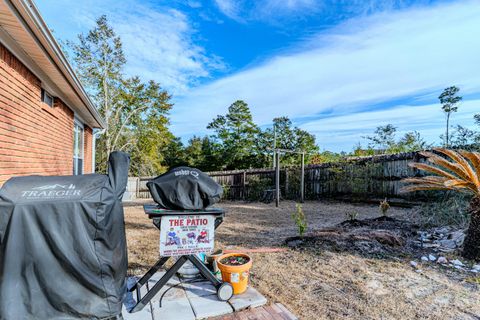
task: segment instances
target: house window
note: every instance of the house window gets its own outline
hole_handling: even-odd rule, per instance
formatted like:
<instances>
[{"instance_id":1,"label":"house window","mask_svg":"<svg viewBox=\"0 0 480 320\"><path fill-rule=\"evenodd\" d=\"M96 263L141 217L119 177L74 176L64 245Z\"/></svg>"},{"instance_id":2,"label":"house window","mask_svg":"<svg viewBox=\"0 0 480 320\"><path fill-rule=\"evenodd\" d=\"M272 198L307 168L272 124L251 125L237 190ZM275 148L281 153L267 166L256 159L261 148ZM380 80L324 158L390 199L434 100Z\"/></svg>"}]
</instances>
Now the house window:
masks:
<instances>
[{"instance_id":1,"label":"house window","mask_svg":"<svg viewBox=\"0 0 480 320\"><path fill-rule=\"evenodd\" d=\"M74 122L74 135L73 144L74 142L73 149L74 152L73 157L73 175L79 175L83 174L84 149L84 128L82 123L76 120Z\"/></svg>"},{"instance_id":2,"label":"house window","mask_svg":"<svg viewBox=\"0 0 480 320\"><path fill-rule=\"evenodd\" d=\"M45 90L43 88L41 91L41 98L42 102L43 102L49 106L53 108L54 104L54 97Z\"/></svg>"}]
</instances>

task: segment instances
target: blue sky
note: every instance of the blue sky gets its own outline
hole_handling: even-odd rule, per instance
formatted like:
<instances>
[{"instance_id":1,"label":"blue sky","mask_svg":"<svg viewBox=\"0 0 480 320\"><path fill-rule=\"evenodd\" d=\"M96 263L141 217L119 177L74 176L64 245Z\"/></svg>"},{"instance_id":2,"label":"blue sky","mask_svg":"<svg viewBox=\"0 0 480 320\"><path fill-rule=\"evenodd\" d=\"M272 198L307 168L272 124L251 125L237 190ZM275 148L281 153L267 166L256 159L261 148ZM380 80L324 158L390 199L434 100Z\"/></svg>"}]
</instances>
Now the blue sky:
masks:
<instances>
[{"instance_id":1,"label":"blue sky","mask_svg":"<svg viewBox=\"0 0 480 320\"><path fill-rule=\"evenodd\" d=\"M171 113L171 130L185 140L194 135L207 135L206 124L218 114L223 114L234 100L243 99L250 105L255 121L263 127L270 126L274 117L289 116L295 124L315 134L320 148L335 151L350 151L356 143L366 141L361 137L372 133L376 126L391 123L398 127L399 134L417 129L429 142L439 142L438 136L443 132L445 120L437 98L444 87L458 85L465 99L451 121L474 129L473 114L480 112L480 1L324 0L235 0L175 0L171 1L113 0L44 0L37 3L47 23L59 39L74 39L76 34L89 31L98 15L106 14L117 33L121 36L128 61L126 73L158 81L173 94L174 106Z\"/></svg>"}]
</instances>

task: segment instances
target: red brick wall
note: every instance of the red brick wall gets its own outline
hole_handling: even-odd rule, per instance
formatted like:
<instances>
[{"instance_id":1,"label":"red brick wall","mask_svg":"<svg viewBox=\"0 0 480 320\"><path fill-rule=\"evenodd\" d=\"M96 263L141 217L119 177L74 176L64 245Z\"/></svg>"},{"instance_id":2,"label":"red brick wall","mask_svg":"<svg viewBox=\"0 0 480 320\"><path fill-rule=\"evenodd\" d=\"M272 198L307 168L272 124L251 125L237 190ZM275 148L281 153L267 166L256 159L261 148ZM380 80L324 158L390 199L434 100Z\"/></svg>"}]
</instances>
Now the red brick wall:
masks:
<instances>
[{"instance_id":1,"label":"red brick wall","mask_svg":"<svg viewBox=\"0 0 480 320\"><path fill-rule=\"evenodd\" d=\"M56 98L53 108L41 102L41 81L32 73L4 47L0 43L0 185L12 176L36 174L45 175L72 175L73 165L73 133L74 113L60 99ZM85 131L85 172L91 172L91 129Z\"/></svg>"}]
</instances>

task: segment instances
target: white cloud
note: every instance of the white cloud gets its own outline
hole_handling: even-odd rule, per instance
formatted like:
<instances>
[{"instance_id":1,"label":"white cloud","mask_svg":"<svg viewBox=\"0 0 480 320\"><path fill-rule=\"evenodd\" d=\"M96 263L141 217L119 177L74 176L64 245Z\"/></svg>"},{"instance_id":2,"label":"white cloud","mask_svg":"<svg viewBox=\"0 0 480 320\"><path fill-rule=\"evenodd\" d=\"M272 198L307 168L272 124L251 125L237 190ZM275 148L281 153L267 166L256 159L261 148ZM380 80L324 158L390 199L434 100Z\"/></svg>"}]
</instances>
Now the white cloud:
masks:
<instances>
[{"instance_id":1,"label":"white cloud","mask_svg":"<svg viewBox=\"0 0 480 320\"><path fill-rule=\"evenodd\" d=\"M122 1L110 0L94 1L52 0L41 4L40 8L47 14L46 19L47 23L56 30L56 34L68 39L73 39L72 30L63 30L74 27L74 34L85 32L92 27L99 15L106 14L110 24L122 40L125 53L128 61L126 71L130 75L139 75L145 80L155 80L172 93L181 93L191 86L197 83L199 79L209 77L211 71L225 68L223 61L219 58L206 52L204 48L196 44L196 32L187 16L180 11L161 6L155 6L139 0L126 0ZM190 0L189 5L197 8L201 3ZM65 6L69 6L72 10L63 10Z\"/></svg>"},{"instance_id":2,"label":"white cloud","mask_svg":"<svg viewBox=\"0 0 480 320\"><path fill-rule=\"evenodd\" d=\"M418 6L428 4L432 1L428 0L350 0L346 1L330 0L214 0L220 12L226 16L241 23L245 23L251 21L260 21L272 24L278 27L285 27L285 26L278 22L286 22L296 18L302 19L314 16L321 19L323 23L327 24L336 21L344 20L349 17L367 15L378 12L401 9L414 5ZM288 29L288 25L284 29Z\"/></svg>"},{"instance_id":3,"label":"white cloud","mask_svg":"<svg viewBox=\"0 0 480 320\"><path fill-rule=\"evenodd\" d=\"M320 34L295 48L289 53L273 57L262 64L194 89L177 101L172 118L174 133L185 136L205 132L206 125L215 115L225 113L227 106L237 99L243 99L249 103L256 121L263 125L269 124L274 117L285 115L297 120L306 117L316 117L320 114L330 113L334 115L353 114L369 110L372 105L406 97L416 97L441 91L445 86L456 85L460 87L462 94L480 91L480 78L479 69L480 43L475 38L480 32L480 7L477 2L463 2L425 8L415 8L398 12L386 12L369 17L355 19ZM418 108L401 115L407 122L416 118L424 109ZM442 124L432 124L438 127ZM325 140L319 136L319 141Z\"/></svg>"},{"instance_id":4,"label":"white cloud","mask_svg":"<svg viewBox=\"0 0 480 320\"><path fill-rule=\"evenodd\" d=\"M219 10L226 16L241 23L245 23L252 20L260 20L269 22L273 22L284 17L291 17L297 15L306 16L311 15L318 11L322 6L322 2L314 0L258 0L254 1L242 0L214 0Z\"/></svg>"},{"instance_id":5,"label":"white cloud","mask_svg":"<svg viewBox=\"0 0 480 320\"><path fill-rule=\"evenodd\" d=\"M185 91L199 79L210 76L210 70L223 68L223 63L220 58L207 54L203 48L195 44L193 37L194 32L187 18L183 13L172 9L159 11L151 10L143 6L136 5L134 9L121 13L117 12L111 15L111 20L115 30L122 38L126 55L129 61L127 65L127 72L134 75L139 74L145 79L154 79L159 82L173 93L180 93Z\"/></svg>"},{"instance_id":6,"label":"white cloud","mask_svg":"<svg viewBox=\"0 0 480 320\"><path fill-rule=\"evenodd\" d=\"M440 143L439 135L445 132L445 115L438 104L428 104L416 106L401 105L391 109L361 112L330 117L306 122L299 127L316 135L319 146L323 149L337 151L345 150L350 151L352 146L359 142L365 147L367 141L361 136L372 135L376 127L389 124L394 124L397 128L397 136L399 137L410 131L419 131L423 138L431 142ZM471 100L462 103L459 108L458 112L453 114L451 119L453 126L460 124L471 129L479 129L474 123L473 114L480 112L480 100Z\"/></svg>"},{"instance_id":7,"label":"white cloud","mask_svg":"<svg viewBox=\"0 0 480 320\"><path fill-rule=\"evenodd\" d=\"M240 13L242 6L242 5L241 1L233 0L215 0L215 2L218 8L223 14L232 19L236 20L240 22L244 22L243 18L240 17Z\"/></svg>"},{"instance_id":8,"label":"white cloud","mask_svg":"<svg viewBox=\"0 0 480 320\"><path fill-rule=\"evenodd\" d=\"M268 15L289 15L297 13L301 13L305 15L308 15L322 8L322 1L312 0L265 0L263 1L258 1L254 11L258 12L260 17L264 17Z\"/></svg>"}]
</instances>

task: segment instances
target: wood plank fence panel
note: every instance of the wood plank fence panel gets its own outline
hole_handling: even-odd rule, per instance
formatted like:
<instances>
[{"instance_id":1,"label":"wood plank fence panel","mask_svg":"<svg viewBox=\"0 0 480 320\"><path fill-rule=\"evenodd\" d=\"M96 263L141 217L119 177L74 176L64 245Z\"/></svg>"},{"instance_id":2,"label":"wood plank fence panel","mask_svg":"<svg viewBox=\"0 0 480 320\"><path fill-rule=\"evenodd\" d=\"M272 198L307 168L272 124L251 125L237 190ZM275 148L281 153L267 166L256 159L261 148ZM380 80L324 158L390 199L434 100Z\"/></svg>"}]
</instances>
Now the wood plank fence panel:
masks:
<instances>
[{"instance_id":1,"label":"wood plank fence panel","mask_svg":"<svg viewBox=\"0 0 480 320\"><path fill-rule=\"evenodd\" d=\"M376 199L385 197L392 198L401 198L414 201L416 194L402 194L400 190L402 186L401 179L418 175L418 171L408 166L410 162L423 159L418 153L403 153L399 154L367 157L350 158L342 162L305 166L305 199L317 199L331 197L348 196L369 199ZM275 171L271 168L255 169L225 171L207 172L215 181L224 187L224 198L231 200L259 200L264 190L275 188ZM300 167L283 167L281 171L280 185L283 198L297 200L300 196ZM146 183L154 177L139 177L137 182L138 188L136 194L138 198L144 199L150 197Z\"/></svg>"}]
</instances>

